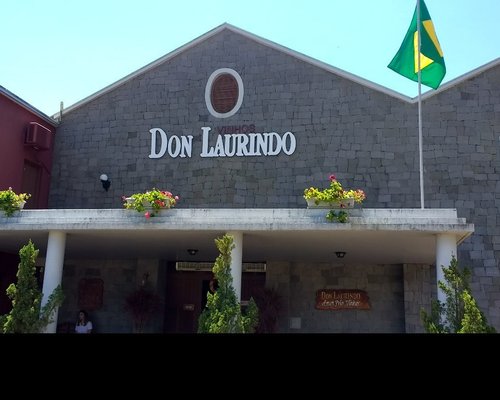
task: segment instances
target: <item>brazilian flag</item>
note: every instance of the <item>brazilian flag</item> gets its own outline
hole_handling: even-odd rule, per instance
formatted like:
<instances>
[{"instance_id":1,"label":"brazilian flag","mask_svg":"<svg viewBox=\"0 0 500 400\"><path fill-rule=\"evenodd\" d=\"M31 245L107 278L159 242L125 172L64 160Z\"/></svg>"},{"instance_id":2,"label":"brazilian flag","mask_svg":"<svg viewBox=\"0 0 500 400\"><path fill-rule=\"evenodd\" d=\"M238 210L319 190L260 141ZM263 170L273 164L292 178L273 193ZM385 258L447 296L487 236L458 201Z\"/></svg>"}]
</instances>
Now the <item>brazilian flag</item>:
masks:
<instances>
[{"instance_id":1,"label":"brazilian flag","mask_svg":"<svg viewBox=\"0 0 500 400\"><path fill-rule=\"evenodd\" d=\"M433 23L423 0L416 0L420 2L420 25L421 40L420 57L421 83L434 89L438 88L446 73L446 68L441 48L435 32ZM390 63L388 67L398 73L414 81L418 81L418 45L417 12L418 8L416 8L408 31L399 50Z\"/></svg>"}]
</instances>

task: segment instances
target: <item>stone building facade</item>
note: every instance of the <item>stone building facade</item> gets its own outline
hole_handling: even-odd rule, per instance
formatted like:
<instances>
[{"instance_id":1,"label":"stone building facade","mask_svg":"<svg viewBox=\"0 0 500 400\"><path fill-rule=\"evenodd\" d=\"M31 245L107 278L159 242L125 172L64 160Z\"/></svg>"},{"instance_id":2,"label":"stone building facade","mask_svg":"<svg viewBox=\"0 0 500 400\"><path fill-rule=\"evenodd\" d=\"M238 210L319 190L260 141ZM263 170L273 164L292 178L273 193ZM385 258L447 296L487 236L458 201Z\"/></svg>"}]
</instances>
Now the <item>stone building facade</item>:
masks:
<instances>
[{"instance_id":1,"label":"stone building facade","mask_svg":"<svg viewBox=\"0 0 500 400\"><path fill-rule=\"evenodd\" d=\"M310 186L326 187L331 172L346 186L365 190L364 209L412 210L420 208L417 101L234 27L225 24L69 108L56 117L60 120L55 144L49 209L122 209L122 196L156 187L169 190L181 197L177 211L226 209L305 209L303 190ZM500 231L497 211L500 200L498 143L500 135L500 59L423 95L423 150L425 209L456 209L456 215L474 226L474 233L456 244L460 264L473 269L472 292L491 323L500 330ZM431 298L436 296L436 262L390 260L387 249L387 260L358 262L310 256L307 260L306 249L301 257L268 258L267 263L265 285L276 289L285 301L279 324L279 332L422 332L419 309L429 306ZM137 283L144 260L155 265L152 275L157 291L165 298L169 288L166 264L179 260L179 255L163 256L108 254L101 248L94 254L65 261L62 284L76 292L78 280L88 274L103 278L106 303L93 314L103 332L126 332L129 327L118 316L124 295ZM211 111L208 81L219 70L236 72L241 104L235 114L222 118ZM370 297L371 310L318 311L315 307L314 292L321 288L364 289ZM277 155L250 155L251 134L273 133L280 137L284 148ZM241 155L224 155L217 142L226 135L241 135ZM59 312L59 321L70 319L78 309L75 293ZM102 190L99 175L107 174L112 184L107 192ZM252 256L243 252L243 263ZM163 331L159 320L156 331ZM166 145L164 155L156 157ZM87 258L94 260L92 269Z\"/></svg>"}]
</instances>

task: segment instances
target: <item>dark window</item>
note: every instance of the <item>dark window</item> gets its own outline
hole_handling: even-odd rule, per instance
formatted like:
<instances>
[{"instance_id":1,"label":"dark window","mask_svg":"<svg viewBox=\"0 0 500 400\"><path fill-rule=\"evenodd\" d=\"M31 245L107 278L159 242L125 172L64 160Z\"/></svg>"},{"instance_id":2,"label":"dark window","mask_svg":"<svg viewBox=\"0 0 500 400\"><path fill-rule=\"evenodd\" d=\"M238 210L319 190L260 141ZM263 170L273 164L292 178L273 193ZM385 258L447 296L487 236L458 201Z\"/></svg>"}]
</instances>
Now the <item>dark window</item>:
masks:
<instances>
[{"instance_id":1,"label":"dark window","mask_svg":"<svg viewBox=\"0 0 500 400\"><path fill-rule=\"evenodd\" d=\"M213 109L217 112L223 114L230 112L236 105L238 98L238 84L235 78L229 74L222 74L213 81L211 92L211 101Z\"/></svg>"}]
</instances>

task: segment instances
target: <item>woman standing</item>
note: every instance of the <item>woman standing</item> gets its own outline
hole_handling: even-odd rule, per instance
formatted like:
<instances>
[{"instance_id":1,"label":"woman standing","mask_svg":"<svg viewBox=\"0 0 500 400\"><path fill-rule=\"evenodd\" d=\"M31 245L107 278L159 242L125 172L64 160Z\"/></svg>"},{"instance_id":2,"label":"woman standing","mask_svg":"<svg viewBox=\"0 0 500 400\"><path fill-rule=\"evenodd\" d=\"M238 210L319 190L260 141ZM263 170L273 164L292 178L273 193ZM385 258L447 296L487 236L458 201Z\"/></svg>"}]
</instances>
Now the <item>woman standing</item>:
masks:
<instances>
[{"instance_id":1,"label":"woman standing","mask_svg":"<svg viewBox=\"0 0 500 400\"><path fill-rule=\"evenodd\" d=\"M93 328L92 322L88 320L88 315L86 311L84 310L80 310L78 314L78 317L75 329L76 334L77 333L91 333L91 332Z\"/></svg>"}]
</instances>

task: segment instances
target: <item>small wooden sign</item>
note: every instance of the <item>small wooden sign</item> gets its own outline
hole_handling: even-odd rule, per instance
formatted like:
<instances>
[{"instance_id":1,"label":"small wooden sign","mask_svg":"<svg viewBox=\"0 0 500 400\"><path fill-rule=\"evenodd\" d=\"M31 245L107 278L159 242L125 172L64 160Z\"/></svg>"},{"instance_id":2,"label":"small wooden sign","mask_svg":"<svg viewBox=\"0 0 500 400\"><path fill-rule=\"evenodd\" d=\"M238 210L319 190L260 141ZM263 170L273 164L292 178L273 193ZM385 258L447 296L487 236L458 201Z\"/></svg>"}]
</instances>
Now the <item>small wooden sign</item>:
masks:
<instances>
[{"instance_id":1,"label":"small wooden sign","mask_svg":"<svg viewBox=\"0 0 500 400\"><path fill-rule=\"evenodd\" d=\"M319 289L316 294L316 303L315 308L319 310L336 310L355 309L368 310L371 308L368 295L365 291L356 289Z\"/></svg>"},{"instance_id":2,"label":"small wooden sign","mask_svg":"<svg viewBox=\"0 0 500 400\"><path fill-rule=\"evenodd\" d=\"M101 308L103 304L103 280L98 278L90 278L88 279L80 279L79 283L78 292L78 307L87 311L93 311Z\"/></svg>"}]
</instances>

